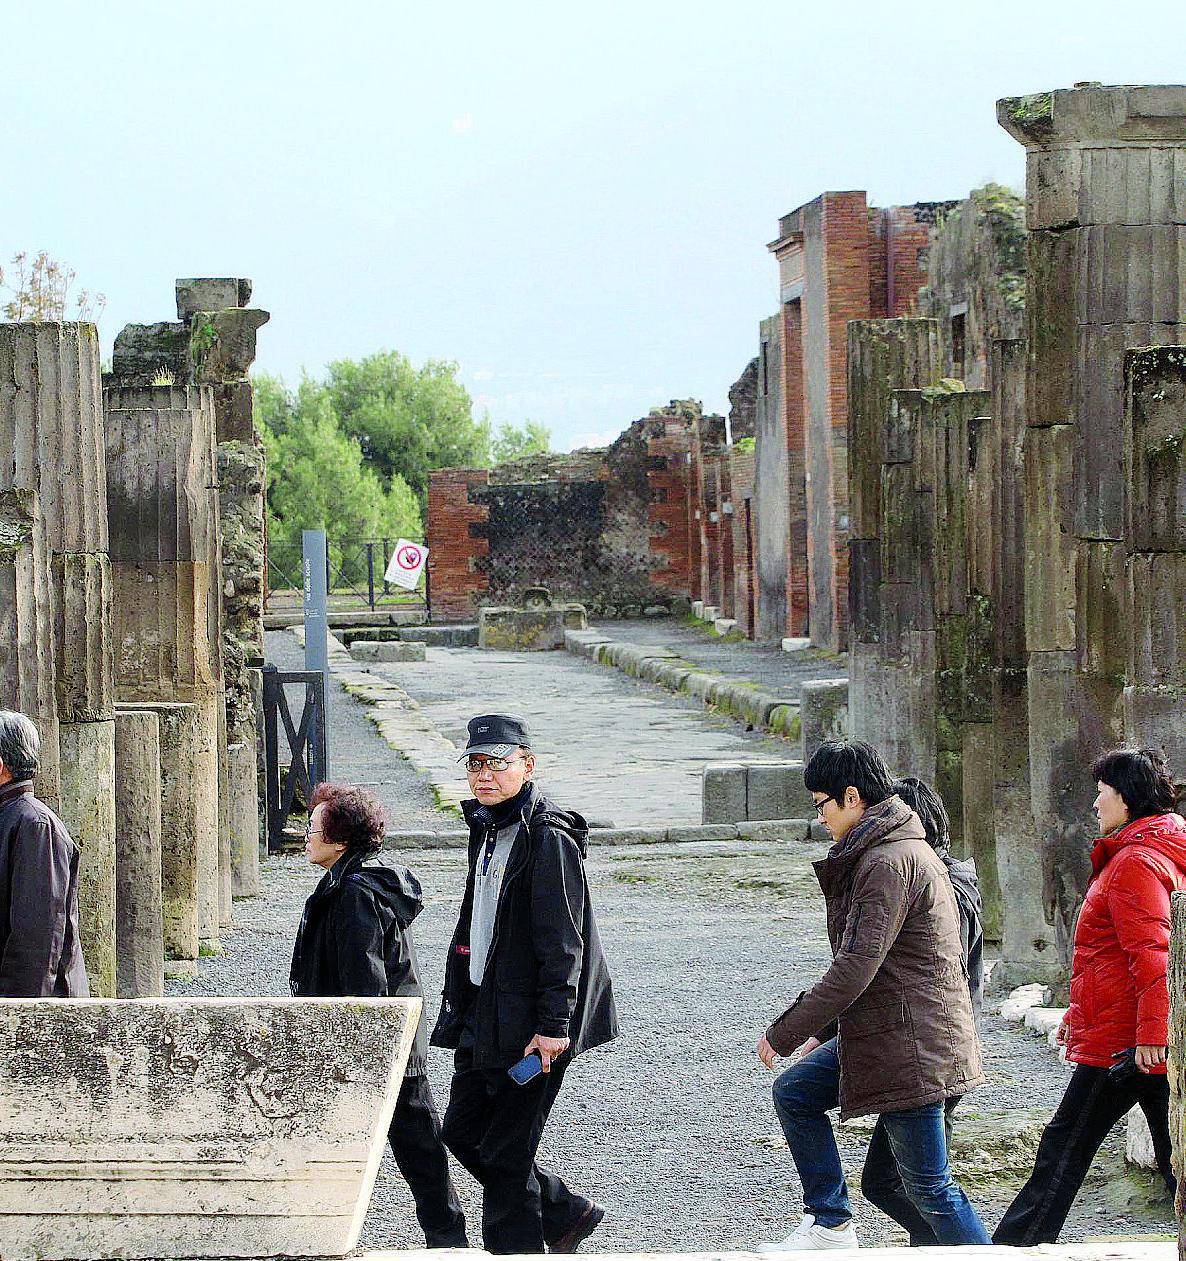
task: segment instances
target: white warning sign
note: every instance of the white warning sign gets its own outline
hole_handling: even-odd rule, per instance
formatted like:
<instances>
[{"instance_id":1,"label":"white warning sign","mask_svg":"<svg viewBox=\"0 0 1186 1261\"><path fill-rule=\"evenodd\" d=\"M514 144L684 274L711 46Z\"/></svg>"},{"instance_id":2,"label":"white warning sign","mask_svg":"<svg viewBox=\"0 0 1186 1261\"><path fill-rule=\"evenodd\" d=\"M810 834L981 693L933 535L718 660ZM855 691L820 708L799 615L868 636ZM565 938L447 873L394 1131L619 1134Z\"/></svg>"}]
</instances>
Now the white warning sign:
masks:
<instances>
[{"instance_id":1,"label":"white warning sign","mask_svg":"<svg viewBox=\"0 0 1186 1261\"><path fill-rule=\"evenodd\" d=\"M417 586L428 555L428 548L420 544L404 539L399 539L384 575L385 581L413 591Z\"/></svg>"}]
</instances>

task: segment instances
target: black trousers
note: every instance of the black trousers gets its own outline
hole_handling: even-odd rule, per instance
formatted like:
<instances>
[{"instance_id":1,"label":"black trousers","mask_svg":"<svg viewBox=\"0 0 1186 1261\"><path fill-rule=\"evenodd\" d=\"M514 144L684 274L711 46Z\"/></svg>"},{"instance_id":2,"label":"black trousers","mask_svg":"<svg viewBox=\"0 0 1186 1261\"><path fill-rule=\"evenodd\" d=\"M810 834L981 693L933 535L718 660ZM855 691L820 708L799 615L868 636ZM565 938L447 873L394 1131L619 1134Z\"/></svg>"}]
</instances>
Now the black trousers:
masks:
<instances>
[{"instance_id":1,"label":"black trousers","mask_svg":"<svg viewBox=\"0 0 1186 1261\"><path fill-rule=\"evenodd\" d=\"M419 1223L424 1232L427 1247L467 1247L465 1219L460 1202L451 1181L447 1154L442 1141L442 1128L428 1080L422 1076L404 1077L389 1132L389 1141L397 1166L412 1192Z\"/></svg>"},{"instance_id":2,"label":"black trousers","mask_svg":"<svg viewBox=\"0 0 1186 1261\"><path fill-rule=\"evenodd\" d=\"M515 1084L504 1070L474 1069L472 1049L464 1046L456 1052L450 1099L443 1123L443 1141L456 1158L483 1186L483 1240L486 1251L498 1254L544 1252L544 1246L561 1238L591 1206L589 1201L573 1194L559 1177L540 1167L535 1160L545 1122L561 1087L566 1065L558 1064L523 1087Z\"/></svg>"},{"instance_id":3,"label":"black trousers","mask_svg":"<svg viewBox=\"0 0 1186 1261\"><path fill-rule=\"evenodd\" d=\"M1040 1140L1033 1173L1006 1213L992 1239L997 1244L1024 1246L1056 1242L1096 1153L1111 1129L1136 1105L1145 1113L1151 1131L1158 1167L1172 1195L1177 1191L1171 1164L1171 1144L1168 1126L1169 1085L1166 1076L1140 1073L1120 1085L1108 1077L1108 1069L1079 1065L1075 1070L1062 1101Z\"/></svg>"},{"instance_id":4,"label":"black trousers","mask_svg":"<svg viewBox=\"0 0 1186 1261\"><path fill-rule=\"evenodd\" d=\"M862 1197L908 1231L910 1247L940 1246L941 1242L931 1225L908 1197L883 1121L879 1116L875 1125L863 1168L861 1187ZM961 1098L957 1097L945 1101L945 1129L947 1149L950 1157L952 1130L952 1115Z\"/></svg>"}]
</instances>

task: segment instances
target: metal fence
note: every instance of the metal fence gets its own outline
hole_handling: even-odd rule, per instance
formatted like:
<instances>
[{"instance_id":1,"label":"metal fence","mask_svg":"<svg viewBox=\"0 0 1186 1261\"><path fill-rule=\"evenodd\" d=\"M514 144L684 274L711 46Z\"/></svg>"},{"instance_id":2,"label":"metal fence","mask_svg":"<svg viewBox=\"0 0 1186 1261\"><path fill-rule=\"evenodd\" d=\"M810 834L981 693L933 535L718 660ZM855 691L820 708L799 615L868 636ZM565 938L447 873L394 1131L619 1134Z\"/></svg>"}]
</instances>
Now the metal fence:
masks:
<instances>
[{"instance_id":1,"label":"metal fence","mask_svg":"<svg viewBox=\"0 0 1186 1261\"><path fill-rule=\"evenodd\" d=\"M397 541L393 537L360 541L344 545L333 545L327 552L327 587L332 609L366 608L375 611L384 607L427 601L427 575L424 596L386 582L383 577ZM264 612L272 612L300 606L303 595L303 585L299 564L289 573L269 555L267 567L264 597Z\"/></svg>"}]
</instances>

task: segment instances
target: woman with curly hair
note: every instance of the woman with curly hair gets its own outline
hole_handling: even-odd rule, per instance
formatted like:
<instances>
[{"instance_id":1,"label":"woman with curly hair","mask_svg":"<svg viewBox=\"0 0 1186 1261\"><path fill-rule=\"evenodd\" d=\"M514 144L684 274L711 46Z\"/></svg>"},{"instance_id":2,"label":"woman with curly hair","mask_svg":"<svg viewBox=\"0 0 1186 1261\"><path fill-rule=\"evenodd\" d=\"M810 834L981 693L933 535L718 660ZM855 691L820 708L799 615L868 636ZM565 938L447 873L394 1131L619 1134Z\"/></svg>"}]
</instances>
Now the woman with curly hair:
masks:
<instances>
[{"instance_id":1,"label":"woman with curly hair","mask_svg":"<svg viewBox=\"0 0 1186 1261\"><path fill-rule=\"evenodd\" d=\"M322 783L314 791L305 845L306 857L326 871L307 901L295 943L290 979L293 996L423 997L414 950L406 930L423 907L421 886L409 869L386 861L380 854L386 819L374 795L350 785ZM452 1184L437 1111L426 1074L426 1034L422 1016L388 1133L394 1158L414 1197L418 1219L429 1247L468 1247L464 1216Z\"/></svg>"},{"instance_id":2,"label":"woman with curly hair","mask_svg":"<svg viewBox=\"0 0 1186 1261\"><path fill-rule=\"evenodd\" d=\"M1091 770L1099 792L1093 805L1101 834L1092 851L1092 874L1075 929L1069 1007L1057 1035L1075 1069L1060 1105L1041 1138L1032 1175L1006 1213L992 1240L997 1244L1028 1246L1056 1241L1094 1157L1110 1130L1136 1105L1149 1121L1158 1167L1172 1195L1175 1190L1168 1119L1169 1091L1166 1073L1169 1003L1167 981L1171 894L1186 887L1186 820L1175 811L1176 789L1161 751L1147 749L1117 749L1099 758Z\"/></svg>"}]
</instances>

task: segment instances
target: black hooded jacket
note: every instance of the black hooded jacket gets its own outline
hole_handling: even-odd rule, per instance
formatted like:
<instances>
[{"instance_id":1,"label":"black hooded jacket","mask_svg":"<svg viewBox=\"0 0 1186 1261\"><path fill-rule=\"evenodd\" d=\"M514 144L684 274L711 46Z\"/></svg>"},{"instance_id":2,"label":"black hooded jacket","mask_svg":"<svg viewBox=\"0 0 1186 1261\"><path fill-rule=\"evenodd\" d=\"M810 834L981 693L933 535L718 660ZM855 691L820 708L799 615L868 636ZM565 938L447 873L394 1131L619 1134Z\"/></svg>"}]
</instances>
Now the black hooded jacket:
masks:
<instances>
[{"instance_id":1,"label":"black hooded jacket","mask_svg":"<svg viewBox=\"0 0 1186 1261\"><path fill-rule=\"evenodd\" d=\"M518 800L519 829L509 855L498 902L492 941L480 988L469 981L469 934L474 892L474 867L487 822L477 801L469 800L461 806L470 828L468 876L458 922L447 957L442 1009L431 1039L433 1045L456 1049L471 1006L475 1025L474 1066L497 1069L515 1064L534 1035L570 1039L569 1057L617 1038L618 1023L610 979L594 917L584 865L589 829L580 814L560 810L530 782Z\"/></svg>"},{"instance_id":2,"label":"black hooded jacket","mask_svg":"<svg viewBox=\"0 0 1186 1261\"><path fill-rule=\"evenodd\" d=\"M290 977L292 995L304 997L423 997L414 950L406 930L423 908L421 885L408 869L386 861L384 857L346 854L325 873L306 903L294 948ZM423 1076L426 1071L426 1025L422 1015L404 1075Z\"/></svg>"}]
</instances>

